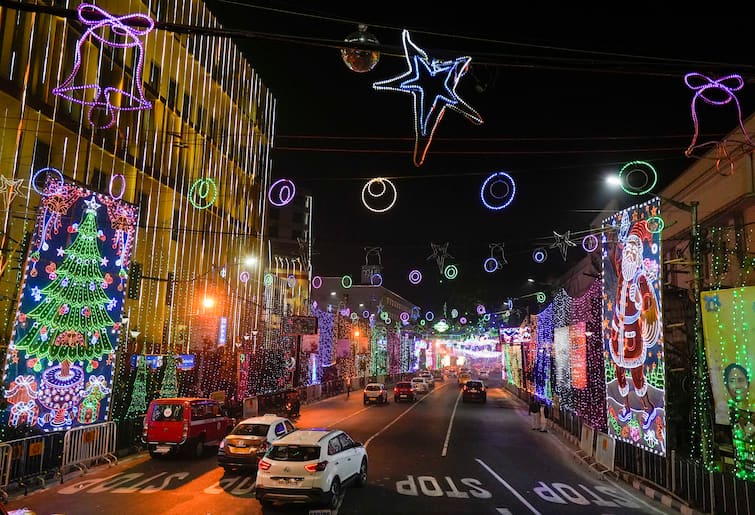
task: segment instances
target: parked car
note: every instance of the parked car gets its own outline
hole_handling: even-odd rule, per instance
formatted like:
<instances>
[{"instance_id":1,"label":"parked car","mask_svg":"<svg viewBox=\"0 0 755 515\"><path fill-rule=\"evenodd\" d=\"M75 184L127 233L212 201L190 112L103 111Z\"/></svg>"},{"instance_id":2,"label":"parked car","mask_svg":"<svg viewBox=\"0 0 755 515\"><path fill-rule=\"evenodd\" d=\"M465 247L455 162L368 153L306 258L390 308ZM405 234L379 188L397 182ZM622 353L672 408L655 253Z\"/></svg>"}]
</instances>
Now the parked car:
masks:
<instances>
[{"instance_id":1,"label":"parked car","mask_svg":"<svg viewBox=\"0 0 755 515\"><path fill-rule=\"evenodd\" d=\"M256 468L259 461L274 441L296 430L295 426L290 419L274 414L266 414L261 416L248 418L238 423L220 443L217 454L218 464L226 470L237 468Z\"/></svg>"},{"instance_id":2,"label":"parked car","mask_svg":"<svg viewBox=\"0 0 755 515\"><path fill-rule=\"evenodd\" d=\"M409 381L398 381L394 387L394 402L408 401L413 402L416 400L416 396L415 392L412 387L412 383Z\"/></svg>"},{"instance_id":3,"label":"parked car","mask_svg":"<svg viewBox=\"0 0 755 515\"><path fill-rule=\"evenodd\" d=\"M478 401L484 403L486 402L486 387L482 381L469 379L466 382L462 388L462 402L466 402L470 400Z\"/></svg>"},{"instance_id":4,"label":"parked car","mask_svg":"<svg viewBox=\"0 0 755 515\"><path fill-rule=\"evenodd\" d=\"M425 379L418 376L411 379L410 381L412 385L413 390L418 394L420 393L425 394L429 392L429 387Z\"/></svg>"},{"instance_id":5,"label":"parked car","mask_svg":"<svg viewBox=\"0 0 755 515\"><path fill-rule=\"evenodd\" d=\"M265 456L259 461L256 482L256 499L265 506L277 501L287 503L324 504L331 508L335 508L346 487L353 485L360 487L366 485L368 470L368 454L362 443L354 441L345 431L334 429L306 429L293 432L274 442Z\"/></svg>"},{"instance_id":6,"label":"parked car","mask_svg":"<svg viewBox=\"0 0 755 515\"><path fill-rule=\"evenodd\" d=\"M363 398L363 402L365 405L372 402L380 404L388 404L388 391L383 383L369 383L364 387Z\"/></svg>"},{"instance_id":7,"label":"parked car","mask_svg":"<svg viewBox=\"0 0 755 515\"><path fill-rule=\"evenodd\" d=\"M202 457L207 446L217 446L226 434L230 432L235 424L234 420L224 415L219 402L211 398L162 398L153 400L149 406L143 424L142 440L147 446L151 457L155 458L168 454L174 454L184 451L196 457Z\"/></svg>"}]
</instances>

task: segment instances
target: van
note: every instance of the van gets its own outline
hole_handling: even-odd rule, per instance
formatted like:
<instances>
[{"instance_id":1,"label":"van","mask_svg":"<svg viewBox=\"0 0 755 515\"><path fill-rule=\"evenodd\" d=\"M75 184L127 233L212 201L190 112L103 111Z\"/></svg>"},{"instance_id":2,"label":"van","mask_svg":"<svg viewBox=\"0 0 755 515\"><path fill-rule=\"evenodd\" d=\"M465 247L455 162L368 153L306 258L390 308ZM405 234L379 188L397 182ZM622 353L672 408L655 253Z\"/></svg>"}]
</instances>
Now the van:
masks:
<instances>
[{"instance_id":1,"label":"van","mask_svg":"<svg viewBox=\"0 0 755 515\"><path fill-rule=\"evenodd\" d=\"M151 457L155 458L170 454L182 452L195 457L202 457L207 446L218 446L223 438L231 431L235 424L234 420L224 415L219 402L213 399L189 397L185 398L162 398L153 400L149 406L143 424L142 440L147 446Z\"/></svg>"}]
</instances>

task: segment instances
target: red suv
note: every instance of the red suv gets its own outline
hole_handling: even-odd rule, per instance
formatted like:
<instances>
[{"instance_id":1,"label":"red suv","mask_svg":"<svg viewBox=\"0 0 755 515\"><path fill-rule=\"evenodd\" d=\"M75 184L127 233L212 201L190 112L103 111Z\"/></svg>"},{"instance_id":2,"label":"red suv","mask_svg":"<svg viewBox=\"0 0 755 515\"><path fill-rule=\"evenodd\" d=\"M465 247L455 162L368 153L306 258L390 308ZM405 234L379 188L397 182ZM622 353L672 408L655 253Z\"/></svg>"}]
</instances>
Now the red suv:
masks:
<instances>
[{"instance_id":1,"label":"red suv","mask_svg":"<svg viewBox=\"0 0 755 515\"><path fill-rule=\"evenodd\" d=\"M394 390L394 402L407 401L414 402L416 398L414 390L410 381L400 381L395 384Z\"/></svg>"}]
</instances>

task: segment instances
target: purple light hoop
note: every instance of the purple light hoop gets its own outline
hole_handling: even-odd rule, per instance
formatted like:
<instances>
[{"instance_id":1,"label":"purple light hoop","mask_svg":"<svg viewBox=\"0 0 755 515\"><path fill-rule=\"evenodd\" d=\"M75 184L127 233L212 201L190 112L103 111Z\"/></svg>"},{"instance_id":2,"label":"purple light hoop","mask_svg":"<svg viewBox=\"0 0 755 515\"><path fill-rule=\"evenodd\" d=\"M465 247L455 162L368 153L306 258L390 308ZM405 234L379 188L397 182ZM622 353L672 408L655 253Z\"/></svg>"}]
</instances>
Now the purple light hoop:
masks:
<instances>
[{"instance_id":1,"label":"purple light hoop","mask_svg":"<svg viewBox=\"0 0 755 515\"><path fill-rule=\"evenodd\" d=\"M598 247L599 242L595 235L588 235L583 238L582 243L582 247L586 252L591 253L595 251Z\"/></svg>"},{"instance_id":2,"label":"purple light hoop","mask_svg":"<svg viewBox=\"0 0 755 515\"><path fill-rule=\"evenodd\" d=\"M313 288L318 289L322 286L323 281L320 275L317 276L314 276L311 283Z\"/></svg>"},{"instance_id":3,"label":"purple light hoop","mask_svg":"<svg viewBox=\"0 0 755 515\"><path fill-rule=\"evenodd\" d=\"M89 124L103 130L112 127L115 123L115 112L122 110L126 111L152 109L152 103L146 99L142 84L142 73L144 62L144 46L139 38L147 35L154 27L154 21L146 15L135 13L117 17L92 4L83 3L78 6L78 16L80 21L88 27L78 41L75 52L73 69L69 77L57 87L52 89L52 93L73 102L89 106L87 117ZM82 62L81 48L89 36L99 40L103 46L118 48L138 47L138 56L134 71L134 85L137 94L135 95L113 86L102 87L98 84L74 84ZM104 109L109 116L109 121L104 125L98 125L91 119L95 109ZM103 35L108 33L125 38L125 42L119 43L108 39ZM126 100L123 105L114 105L111 101L111 96L120 95ZM93 93L93 97L87 100L87 93ZM81 98L76 97L77 93L81 94Z\"/></svg>"},{"instance_id":4,"label":"purple light hoop","mask_svg":"<svg viewBox=\"0 0 755 515\"><path fill-rule=\"evenodd\" d=\"M494 258L493 257L489 257L484 261L483 266L484 270L489 273L495 272L499 267L499 265L498 261Z\"/></svg>"},{"instance_id":5,"label":"purple light hoop","mask_svg":"<svg viewBox=\"0 0 755 515\"><path fill-rule=\"evenodd\" d=\"M533 251L533 256L532 254L533 260L537 263L543 263L547 258L547 251L543 248L538 248Z\"/></svg>"},{"instance_id":6,"label":"purple light hoop","mask_svg":"<svg viewBox=\"0 0 755 515\"><path fill-rule=\"evenodd\" d=\"M117 200L122 198L126 188L126 183L124 175L120 174L112 174L109 183L109 190L110 196ZM113 185L116 178L120 179L121 188L119 194L116 195L113 191Z\"/></svg>"},{"instance_id":7,"label":"purple light hoop","mask_svg":"<svg viewBox=\"0 0 755 515\"><path fill-rule=\"evenodd\" d=\"M409 282L414 285L415 285L419 284L422 280L422 274L419 270L415 269L410 271L409 276Z\"/></svg>"},{"instance_id":8,"label":"purple light hoop","mask_svg":"<svg viewBox=\"0 0 755 515\"><path fill-rule=\"evenodd\" d=\"M290 179L279 179L270 186L268 193L268 198L271 203L277 207L283 207L292 201L296 192L295 184Z\"/></svg>"},{"instance_id":9,"label":"purple light hoop","mask_svg":"<svg viewBox=\"0 0 755 515\"><path fill-rule=\"evenodd\" d=\"M374 273L370 278L370 284L373 286L381 286L383 282L382 274L378 273Z\"/></svg>"}]
</instances>

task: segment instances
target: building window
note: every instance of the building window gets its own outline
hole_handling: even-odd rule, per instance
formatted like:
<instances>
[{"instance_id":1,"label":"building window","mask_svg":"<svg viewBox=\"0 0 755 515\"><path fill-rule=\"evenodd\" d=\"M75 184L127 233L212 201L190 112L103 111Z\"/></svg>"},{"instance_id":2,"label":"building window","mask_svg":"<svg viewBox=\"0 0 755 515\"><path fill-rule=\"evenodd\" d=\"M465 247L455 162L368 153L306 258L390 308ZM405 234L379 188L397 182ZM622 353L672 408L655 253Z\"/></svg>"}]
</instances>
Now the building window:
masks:
<instances>
[{"instance_id":1,"label":"building window","mask_svg":"<svg viewBox=\"0 0 755 515\"><path fill-rule=\"evenodd\" d=\"M171 236L172 240L176 241L178 240L180 223L181 219L181 214L179 210L175 208L173 216L171 232Z\"/></svg>"},{"instance_id":2,"label":"building window","mask_svg":"<svg viewBox=\"0 0 755 515\"><path fill-rule=\"evenodd\" d=\"M101 170L94 168L90 180L90 188L94 191L102 193L109 193L108 188L109 184L106 184L107 178L105 174Z\"/></svg>"},{"instance_id":3,"label":"building window","mask_svg":"<svg viewBox=\"0 0 755 515\"><path fill-rule=\"evenodd\" d=\"M147 84L151 89L159 95L160 72L160 68L155 62L151 62L150 65L149 74Z\"/></svg>"},{"instance_id":4,"label":"building window","mask_svg":"<svg viewBox=\"0 0 755 515\"><path fill-rule=\"evenodd\" d=\"M183 114L184 120L188 122L191 118L191 99L190 94L184 93L182 110L180 114Z\"/></svg>"},{"instance_id":5,"label":"building window","mask_svg":"<svg viewBox=\"0 0 755 515\"><path fill-rule=\"evenodd\" d=\"M177 84L175 80L171 79L169 81L168 92L166 101L167 105L171 110L175 110L176 106L177 90Z\"/></svg>"},{"instance_id":6,"label":"building window","mask_svg":"<svg viewBox=\"0 0 755 515\"><path fill-rule=\"evenodd\" d=\"M143 228L147 228L147 218L149 210L149 194L141 191L138 205L139 211L138 226Z\"/></svg>"},{"instance_id":7,"label":"building window","mask_svg":"<svg viewBox=\"0 0 755 515\"><path fill-rule=\"evenodd\" d=\"M34 148L33 165L33 169L35 172L39 170L48 166L51 150L50 145L42 140L36 139Z\"/></svg>"}]
</instances>

